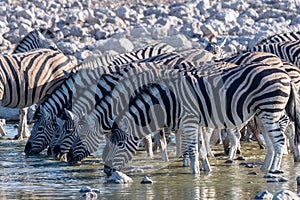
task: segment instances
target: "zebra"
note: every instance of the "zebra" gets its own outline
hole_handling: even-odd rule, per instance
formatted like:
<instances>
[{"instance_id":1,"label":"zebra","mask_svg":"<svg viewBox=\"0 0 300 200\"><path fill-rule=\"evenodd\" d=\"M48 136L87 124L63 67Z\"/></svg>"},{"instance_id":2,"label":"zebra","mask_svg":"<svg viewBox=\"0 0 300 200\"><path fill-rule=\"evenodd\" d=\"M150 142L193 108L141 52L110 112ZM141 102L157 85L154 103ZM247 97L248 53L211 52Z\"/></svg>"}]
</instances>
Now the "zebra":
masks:
<instances>
[{"instance_id":1,"label":"zebra","mask_svg":"<svg viewBox=\"0 0 300 200\"><path fill-rule=\"evenodd\" d=\"M199 173L197 144L198 130L199 126L209 126L215 128L234 128L245 123L256 114L259 118L265 134L269 137L276 149L283 143L276 143L276 139L285 139L281 135L278 123L279 118L282 112L286 110L289 116L297 123L299 116L293 106L299 106L296 98L294 86L289 76L284 70L277 68L271 68L267 64L257 63L247 65L234 67L222 70L209 76L204 76L173 73L175 71L168 71L150 70L126 79L119 89L114 90L116 93L127 84L126 90L133 90L146 83L153 83L157 84L161 82L175 94L179 100L182 109L187 111L182 111L176 120L177 124L177 128L182 126L183 148L184 151L188 151L192 162L192 169L193 173ZM152 132L158 129L166 119L171 120L172 118L165 117L157 119L156 113L161 113L174 112L168 108L160 110L160 112L155 112L150 108L154 107L150 102L159 102L159 100L140 100L136 107L132 107L130 103L126 112L120 102L116 103L120 97L117 93L113 99L106 96L96 108L98 113L102 113L98 122L102 127L106 127L108 122L112 128L112 133L109 145L109 152L105 153L104 159L107 166L120 170L134 153L136 149L134 145L140 139L144 137L146 133ZM277 171L281 161L276 157L281 156L281 152L275 152L275 156L269 147L266 154L271 154L272 159L265 160L262 170ZM109 104L113 105L110 111L114 114L115 110L120 110L124 114L115 115L116 119L111 119L105 115L104 111ZM153 116L151 126L148 125L150 113ZM295 140L299 141L299 134L297 130ZM296 131L300 125L296 124ZM232 98L237 96L236 101ZM191 132L188 127L193 128ZM159 77L153 79L156 75ZM159 107L163 105L158 103ZM147 106L142 103L146 102ZM152 110L147 112L144 110Z\"/></svg>"},{"instance_id":2,"label":"zebra","mask_svg":"<svg viewBox=\"0 0 300 200\"><path fill-rule=\"evenodd\" d=\"M77 142L78 140L78 144L73 145L72 150L74 151L71 156L69 156L68 160L70 163L79 162L91 153L96 151L98 147L98 145L93 145L88 142L89 141L93 142L93 144L95 144L95 140L99 141L100 142L102 138L99 134L100 139L96 138L98 134L91 132L93 131L86 130L84 131L80 131L84 133L84 136L80 136L80 139L76 139ZM276 56L272 54L266 53L256 52L250 53L252 52L246 54L253 54L252 56L248 55L249 57L248 62L257 62L261 61L264 62L269 63L274 67L280 67L282 64L281 60ZM190 56L188 60L191 60L198 65L202 65L199 70L201 70L203 75L207 70L210 74L211 72L210 68L212 67L211 65L216 63L205 64L201 64L201 62L198 62L198 59L193 59L192 60ZM208 155L212 157L212 154L210 148L207 148L207 151ZM223 67L221 68L226 68L231 66L233 65L219 65ZM67 149L67 150L71 147L65 147L67 146L63 145L64 147L61 149ZM168 65L171 63L165 62L161 62ZM109 84L104 82L103 81L103 85ZM177 145L177 150L180 151L180 147L179 149ZM63 139L60 143L64 143ZM71 142L68 142L64 144L69 144ZM183 52L179 52L184 54L185 55L187 55ZM240 63L240 59L237 58L237 59ZM64 137L63 134L61 134L62 138ZM260 59L256 58L260 56ZM178 67L174 66L172 67L176 68ZM175 135L179 137L179 134ZM206 147L209 147L209 145L206 145ZM180 153L177 153L178 157ZM193 56L195 57L197 58L197 56ZM84 141L85 139L86 137L86 141ZM205 142L208 140L204 140ZM90 151L92 148L92 152ZM192 68L187 68L190 69ZM77 138L79 137L78 135ZM88 148L89 150L86 149Z\"/></svg>"},{"instance_id":3,"label":"zebra","mask_svg":"<svg viewBox=\"0 0 300 200\"><path fill-rule=\"evenodd\" d=\"M58 86L66 77L63 71L70 71L73 67L73 66L68 57L67 57L59 51L48 49L39 49L28 52L12 54L10 55L4 55L0 56L0 63L1 67L0 72L1 79L0 84L0 90L1 106L12 108L22 108L30 106L34 104L38 104Z\"/></svg>"},{"instance_id":4,"label":"zebra","mask_svg":"<svg viewBox=\"0 0 300 200\"><path fill-rule=\"evenodd\" d=\"M164 59L160 60L161 64L169 66L175 69L189 69L208 59L214 58L213 54L210 53L204 50L204 51L200 49L191 49L193 50L188 50L183 52L179 52L180 56L170 59ZM60 137L61 139L56 143L61 146L61 148L57 148L55 149L60 149L60 155L64 155L63 158L66 158L65 154L68 152L71 147L69 145L74 138L77 134L75 134L70 137L65 137L66 133L61 133ZM85 157L96 151L99 145L93 145L93 148L90 147L89 149L84 149L83 144L81 147L82 154L76 158L76 162L78 162ZM166 148L161 151L162 153L162 157L164 161L168 160L166 152ZM102 81L102 85L104 86L111 83L107 83L104 81L106 80ZM185 59L185 55L188 55L188 59ZM164 137L162 137L161 140L164 141ZM89 140L91 141L95 144L94 140ZM57 154L57 152L56 151L55 156L56 158ZM207 68L210 68L210 65L208 65ZM102 91L102 88L97 90ZM70 134L68 134L68 136L72 135ZM114 80L117 78L113 78ZM103 96L105 95L100 95ZM66 141L68 142L63 142ZM166 142L161 142L164 143Z\"/></svg>"},{"instance_id":5,"label":"zebra","mask_svg":"<svg viewBox=\"0 0 300 200\"><path fill-rule=\"evenodd\" d=\"M280 60L278 57L271 53L263 52L246 52L246 53L239 55L233 56L229 58L220 59L219 61L226 62L234 63L238 65L243 64L245 64L253 62L262 62L266 63L275 67L280 67L281 65L283 69L288 73L292 80L295 84L297 92L298 91L299 91L300 72L299 68L290 63L283 60ZM255 131L254 123L252 118L248 124L248 125L255 135L261 148L263 148L263 146L259 138L257 131ZM230 148L228 159L226 162L230 163L233 162L234 152L234 148L238 148L235 146L232 148ZM229 153L228 152L228 147L227 142L223 142L225 152ZM239 131L238 130L236 133L239 141L240 135ZM235 139L237 146L238 146L239 142ZM281 127L284 129L287 127ZM234 137L236 136L232 136L230 137ZM295 159L298 160L299 158Z\"/></svg>"},{"instance_id":6,"label":"zebra","mask_svg":"<svg viewBox=\"0 0 300 200\"><path fill-rule=\"evenodd\" d=\"M64 156L61 157L66 157L64 154L67 153L71 146L69 145L76 135L74 132L73 136L72 134L68 134L68 136L72 136L73 137L65 137L66 133L62 132L57 142L56 143L62 147L60 148L56 147L56 149L60 149L60 155L64 155ZM188 62L187 62L179 56L178 59L174 59L174 57L171 58L173 59L166 59L163 57L164 59L162 60L159 59L160 62L162 62L168 66L176 67L186 69L192 67L193 65ZM113 77L114 83L113 83L109 77L107 80L104 78L98 80L99 83L98 87L100 87L96 90L100 91L96 95L104 96L106 95L101 93L101 92L106 90L108 84L112 88L113 88L115 83L117 83L117 77ZM165 153L164 153L163 157L167 160L167 157ZM93 148L93 152L96 151L97 147ZM141 70L145 70L148 68L147 67L141 69ZM56 158L57 156L57 152L54 154ZM92 152L84 154L87 155ZM195 54L198 55L198 54L199 53ZM152 59L149 60L152 61ZM122 76L121 74L120 77ZM68 142L63 142L66 141Z\"/></svg>"},{"instance_id":7,"label":"zebra","mask_svg":"<svg viewBox=\"0 0 300 200\"><path fill-rule=\"evenodd\" d=\"M60 50L52 40L47 38L54 38L54 33L47 29L34 29L34 30L30 32L18 43L13 52L13 54L18 53L22 53L41 48L50 49L58 51L60 51ZM27 128L27 118L28 108L22 108L20 111L20 119L18 129L18 133L15 137L15 139L21 139L21 141L24 137L28 137L29 134Z\"/></svg>"},{"instance_id":8,"label":"zebra","mask_svg":"<svg viewBox=\"0 0 300 200\"><path fill-rule=\"evenodd\" d=\"M94 57L85 61L77 66L75 68L69 75L68 79L43 102L37 109L33 118L36 121L32 129L30 138L28 140L24 150L27 155L38 154L48 146L57 124L56 119L62 115L63 108L67 108L76 112L79 116L89 112L95 105L94 100L95 89L98 83L98 78L105 73L110 73L114 71L118 71L122 65L128 62L146 59L153 61L156 59L161 59L160 54L165 58L174 56L166 53L174 51L174 48L164 43L159 43L157 44L151 45L133 52L123 54L113 57ZM107 85L107 89L111 86Z\"/></svg>"}]
</instances>

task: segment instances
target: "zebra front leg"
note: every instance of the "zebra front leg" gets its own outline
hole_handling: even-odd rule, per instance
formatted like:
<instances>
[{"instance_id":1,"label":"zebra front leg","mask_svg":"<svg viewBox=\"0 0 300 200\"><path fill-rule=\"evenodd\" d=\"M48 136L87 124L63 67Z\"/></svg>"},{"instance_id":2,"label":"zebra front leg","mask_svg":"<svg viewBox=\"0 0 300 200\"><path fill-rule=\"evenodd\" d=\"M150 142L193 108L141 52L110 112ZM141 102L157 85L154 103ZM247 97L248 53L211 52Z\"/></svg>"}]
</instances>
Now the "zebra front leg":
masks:
<instances>
[{"instance_id":1,"label":"zebra front leg","mask_svg":"<svg viewBox=\"0 0 300 200\"><path fill-rule=\"evenodd\" d=\"M15 137L15 139L18 139L23 140L24 138L28 138L30 136L30 132L27 129L27 118L28 108L23 108L19 110L19 115L20 119L18 129L18 133Z\"/></svg>"},{"instance_id":2,"label":"zebra front leg","mask_svg":"<svg viewBox=\"0 0 300 200\"><path fill-rule=\"evenodd\" d=\"M199 126L198 121L191 120L191 119L187 117L185 120L182 120L182 131L181 133L182 143L181 147L183 151L183 153L188 153L191 162L192 172L194 174L198 174L200 173L199 160L198 146L199 138Z\"/></svg>"},{"instance_id":3,"label":"zebra front leg","mask_svg":"<svg viewBox=\"0 0 300 200\"><path fill-rule=\"evenodd\" d=\"M149 134L143 139L144 141L145 148L147 152L147 153L150 158L153 158L153 155L152 142L151 134Z\"/></svg>"},{"instance_id":4,"label":"zebra front leg","mask_svg":"<svg viewBox=\"0 0 300 200\"><path fill-rule=\"evenodd\" d=\"M201 128L203 129L203 133L202 131L203 136L203 140L205 144L206 152L208 157L214 157L214 155L211 150L210 145L211 138L213 134L214 129L212 128L206 127Z\"/></svg>"},{"instance_id":5,"label":"zebra front leg","mask_svg":"<svg viewBox=\"0 0 300 200\"><path fill-rule=\"evenodd\" d=\"M0 132L2 136L6 136L7 134L3 127L6 123L6 120L4 119L0 119Z\"/></svg>"},{"instance_id":6,"label":"zebra front leg","mask_svg":"<svg viewBox=\"0 0 300 200\"><path fill-rule=\"evenodd\" d=\"M205 137L207 133L208 132L203 130L209 130L209 128L200 127L199 129L199 133L198 138L199 136L198 142L199 140L198 148L199 154L199 158L202 164L203 168L204 171L209 172L211 171L211 167L207 157L208 155L208 154L207 150L211 150L210 147L209 140L207 141L205 141L211 137ZM208 146L208 147L206 146L207 144Z\"/></svg>"},{"instance_id":7,"label":"zebra front leg","mask_svg":"<svg viewBox=\"0 0 300 200\"><path fill-rule=\"evenodd\" d=\"M226 131L228 134L228 135L231 145L226 163L233 163L233 160L236 154L236 152L239 147L239 142L241 135L238 129L236 128L234 129L226 129Z\"/></svg>"},{"instance_id":8,"label":"zebra front leg","mask_svg":"<svg viewBox=\"0 0 300 200\"><path fill-rule=\"evenodd\" d=\"M163 128L162 130L160 130L158 134L155 135L157 140L158 140L159 147L161 152L162 159L164 162L168 162L167 146L167 140L166 142L165 132Z\"/></svg>"}]
</instances>

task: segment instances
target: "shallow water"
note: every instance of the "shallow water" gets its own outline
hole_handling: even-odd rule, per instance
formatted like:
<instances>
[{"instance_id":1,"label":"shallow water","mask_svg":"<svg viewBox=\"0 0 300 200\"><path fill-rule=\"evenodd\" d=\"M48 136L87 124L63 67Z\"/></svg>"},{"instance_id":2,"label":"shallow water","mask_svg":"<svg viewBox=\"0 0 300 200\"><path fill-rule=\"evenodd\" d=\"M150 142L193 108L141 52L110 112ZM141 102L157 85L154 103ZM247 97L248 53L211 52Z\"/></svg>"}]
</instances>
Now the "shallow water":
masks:
<instances>
[{"instance_id":1,"label":"shallow water","mask_svg":"<svg viewBox=\"0 0 300 200\"><path fill-rule=\"evenodd\" d=\"M212 173L203 173L196 175L191 174L190 168L183 168L181 159L175 157L175 149L172 145L168 148L170 161L166 162L161 161L160 155L156 155L152 160L148 158L145 151L139 151L137 156L135 156L133 162L129 163L123 171L133 179L133 183L123 185L113 184L105 184L108 177L104 174L99 152L94 156L87 159L81 165L75 166L70 166L47 157L45 152L37 156L26 157L23 152L26 141L0 140L0 199L80 199L82 195L79 191L82 186L88 186L99 189L100 193L97 199L145 199L149 200L154 199L252 199L260 191L267 190L273 194L283 189L287 189L292 191L297 192L297 186L296 179L300 171L300 167L299 163L294 163L291 155L285 155L283 159L282 168L285 172L282 176L288 179L288 182L267 183L267 179L263 178L265 173L260 171L260 165L254 168L247 168L239 164L245 162L262 162L265 151L258 149L257 143L242 143L242 152L247 161L236 161L232 164L225 164L226 157L222 154L222 150L220 145L213 147L214 152L216 156L210 159L212 167ZM8 137L13 137L18 131L11 125L6 125L5 128L8 133ZM140 182L145 174L155 182L152 184L141 184ZM251 172L256 172L256 175L250 175Z\"/></svg>"}]
</instances>

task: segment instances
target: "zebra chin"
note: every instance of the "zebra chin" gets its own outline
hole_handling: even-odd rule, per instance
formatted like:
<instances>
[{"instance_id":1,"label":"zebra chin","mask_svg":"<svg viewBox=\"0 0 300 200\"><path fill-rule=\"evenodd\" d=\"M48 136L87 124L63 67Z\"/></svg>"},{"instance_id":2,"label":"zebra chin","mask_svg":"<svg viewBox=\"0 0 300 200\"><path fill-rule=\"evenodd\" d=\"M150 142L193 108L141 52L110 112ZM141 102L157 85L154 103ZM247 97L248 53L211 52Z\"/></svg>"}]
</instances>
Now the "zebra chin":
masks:
<instances>
[{"instance_id":1,"label":"zebra chin","mask_svg":"<svg viewBox=\"0 0 300 200\"><path fill-rule=\"evenodd\" d=\"M43 148L39 147L34 147L32 146L32 142L27 142L26 146L25 147L24 152L27 156L32 155L36 155L42 152L43 150Z\"/></svg>"}]
</instances>

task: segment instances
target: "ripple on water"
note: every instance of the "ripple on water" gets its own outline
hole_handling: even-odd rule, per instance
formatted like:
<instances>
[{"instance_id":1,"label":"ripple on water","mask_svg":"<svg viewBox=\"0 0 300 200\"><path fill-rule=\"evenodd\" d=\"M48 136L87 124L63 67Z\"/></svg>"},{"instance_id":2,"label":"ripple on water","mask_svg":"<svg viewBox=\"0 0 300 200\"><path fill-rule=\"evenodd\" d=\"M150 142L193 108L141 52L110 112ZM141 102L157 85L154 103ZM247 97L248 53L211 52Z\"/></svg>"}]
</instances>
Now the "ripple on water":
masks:
<instances>
[{"instance_id":1,"label":"ripple on water","mask_svg":"<svg viewBox=\"0 0 300 200\"><path fill-rule=\"evenodd\" d=\"M266 189L273 194L279 190L286 189L293 191L297 191L296 178L300 169L300 164L294 164L291 155L284 156L282 166L285 171L284 176L290 181L283 183L268 183L263 177L265 173L261 172L259 166L251 168L238 165L241 163L262 162L265 154L265 150L259 150L256 143L242 143L242 155L248 160L244 161L236 161L232 164L225 164L226 158L223 154L221 145L213 147L213 150L218 156L209 159L212 166L212 173L207 174L202 172L200 175L193 175L190 168L183 168L181 159L175 157L175 150L174 146L169 147L169 154L170 162L162 162L160 155L155 155L153 159L147 158L145 151L139 151L132 162L127 165L123 170L127 175L133 179L133 183L123 185L105 184L108 177L103 173L103 166L99 157L101 156L101 150L97 152L96 157L91 157L85 160L81 165L73 166L69 166L65 163L56 161L47 157L45 151L36 156L26 156L23 152L26 141L6 141L0 140L0 198L7 199L77 199L81 197L79 191L82 186L86 186L99 189L101 199L252 199L257 193ZM145 175L153 180L153 184L149 185L139 183ZM16 129L10 128L8 131L10 137L16 134ZM100 145L103 149L104 143Z\"/></svg>"}]
</instances>

